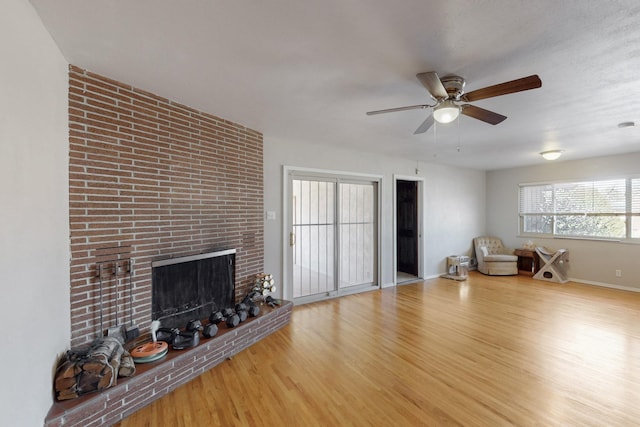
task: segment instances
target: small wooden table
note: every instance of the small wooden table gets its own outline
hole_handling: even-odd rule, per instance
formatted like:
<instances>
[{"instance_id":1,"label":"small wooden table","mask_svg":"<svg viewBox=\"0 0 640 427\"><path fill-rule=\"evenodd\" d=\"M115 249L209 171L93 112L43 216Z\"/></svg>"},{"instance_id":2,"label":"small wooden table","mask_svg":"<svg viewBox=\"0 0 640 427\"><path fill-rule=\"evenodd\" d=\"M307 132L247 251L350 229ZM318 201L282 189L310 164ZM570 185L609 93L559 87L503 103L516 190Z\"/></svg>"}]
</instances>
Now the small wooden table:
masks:
<instances>
[{"instance_id":1,"label":"small wooden table","mask_svg":"<svg viewBox=\"0 0 640 427\"><path fill-rule=\"evenodd\" d=\"M518 265L518 274L522 275L531 276L535 275L538 271L540 267L540 260L538 255L535 250L523 249L515 249L514 254L518 256L517 267Z\"/></svg>"}]
</instances>

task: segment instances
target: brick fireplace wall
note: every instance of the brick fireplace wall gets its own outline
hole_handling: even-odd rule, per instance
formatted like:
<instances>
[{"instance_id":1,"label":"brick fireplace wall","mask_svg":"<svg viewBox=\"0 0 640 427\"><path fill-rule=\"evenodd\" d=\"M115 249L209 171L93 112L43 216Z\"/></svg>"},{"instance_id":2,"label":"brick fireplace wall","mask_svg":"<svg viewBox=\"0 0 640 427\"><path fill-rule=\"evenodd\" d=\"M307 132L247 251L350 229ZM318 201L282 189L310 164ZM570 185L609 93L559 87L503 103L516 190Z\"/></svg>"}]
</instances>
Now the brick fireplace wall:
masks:
<instances>
[{"instance_id":1,"label":"brick fireplace wall","mask_svg":"<svg viewBox=\"0 0 640 427\"><path fill-rule=\"evenodd\" d=\"M263 134L242 126L74 66L69 66L69 170L71 257L71 347L84 344L97 336L100 329L100 306L104 328L131 321L145 330L151 321L151 261L160 257L187 255L215 249L236 248L236 298L243 296L253 282L253 276L263 270ZM97 263L129 258L132 264L131 287L128 280L103 279L101 287L97 274Z\"/></svg>"}]
</instances>

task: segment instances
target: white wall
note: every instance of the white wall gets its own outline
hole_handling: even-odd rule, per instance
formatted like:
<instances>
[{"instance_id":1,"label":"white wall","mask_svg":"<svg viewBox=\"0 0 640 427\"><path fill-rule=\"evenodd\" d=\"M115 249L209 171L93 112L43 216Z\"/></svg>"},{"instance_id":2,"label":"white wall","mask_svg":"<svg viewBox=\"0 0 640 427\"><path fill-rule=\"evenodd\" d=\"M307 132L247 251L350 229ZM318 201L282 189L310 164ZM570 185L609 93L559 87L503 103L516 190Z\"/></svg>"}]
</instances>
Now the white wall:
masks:
<instances>
[{"instance_id":1,"label":"white wall","mask_svg":"<svg viewBox=\"0 0 640 427\"><path fill-rule=\"evenodd\" d=\"M533 240L536 244L546 246L553 249L564 248L569 249L570 268L569 273L570 278L583 282L640 290L640 277L637 263L640 258L640 245L633 244L586 240L564 239L535 239L518 237L518 184L525 183L566 180L600 179L622 177L640 174L640 152L631 154L573 161L546 163L540 166L493 171L487 173L487 233L501 237L507 246L518 247L528 240ZM615 269L622 269L622 278L615 277Z\"/></svg>"},{"instance_id":2,"label":"white wall","mask_svg":"<svg viewBox=\"0 0 640 427\"><path fill-rule=\"evenodd\" d=\"M282 207L283 165L298 167L383 176L382 186L381 241L381 284L386 285L393 283L395 275L393 267L393 175L415 176L416 161L386 157L364 152L359 152L306 144L299 141L294 142L277 140L264 135L264 205L265 211L275 211L277 216L275 221L265 220L265 271L273 273L278 283L282 283L283 272L282 267L283 236L285 232L282 225L283 211ZM470 254L472 238L485 232L485 172L430 164L421 163L419 176L424 177L425 195L425 248L424 277L432 277L445 273L447 256L454 254Z\"/></svg>"},{"instance_id":3,"label":"white wall","mask_svg":"<svg viewBox=\"0 0 640 427\"><path fill-rule=\"evenodd\" d=\"M66 349L70 340L69 297L68 157L67 110L67 64L29 2L25 0L3 0L0 4L0 143L0 261L2 300L0 323L3 328L0 364L3 368L3 384L0 388L0 426L41 426L52 403L52 374L58 355Z\"/></svg>"}]
</instances>

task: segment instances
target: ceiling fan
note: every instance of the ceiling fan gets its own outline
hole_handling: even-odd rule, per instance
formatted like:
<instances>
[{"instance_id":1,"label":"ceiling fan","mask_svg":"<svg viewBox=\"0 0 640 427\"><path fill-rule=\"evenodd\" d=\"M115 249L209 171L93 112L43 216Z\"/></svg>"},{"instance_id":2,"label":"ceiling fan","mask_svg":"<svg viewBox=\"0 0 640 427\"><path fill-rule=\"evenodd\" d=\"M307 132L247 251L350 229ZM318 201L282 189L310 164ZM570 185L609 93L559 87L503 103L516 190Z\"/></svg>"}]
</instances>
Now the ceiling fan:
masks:
<instances>
[{"instance_id":1,"label":"ceiling fan","mask_svg":"<svg viewBox=\"0 0 640 427\"><path fill-rule=\"evenodd\" d=\"M533 75L472 91L468 93L464 92L465 81L462 77L451 75L439 78L436 72L417 73L416 77L428 91L435 102L434 106L425 104L370 111L365 114L372 115L416 109L432 108L433 112L426 119L416 130L414 134L424 133L432 126L435 120L441 123L448 123L455 120L460 113L496 126L508 117L470 104L460 104L460 102L472 102L488 98L524 91L541 87L542 83L538 75Z\"/></svg>"}]
</instances>

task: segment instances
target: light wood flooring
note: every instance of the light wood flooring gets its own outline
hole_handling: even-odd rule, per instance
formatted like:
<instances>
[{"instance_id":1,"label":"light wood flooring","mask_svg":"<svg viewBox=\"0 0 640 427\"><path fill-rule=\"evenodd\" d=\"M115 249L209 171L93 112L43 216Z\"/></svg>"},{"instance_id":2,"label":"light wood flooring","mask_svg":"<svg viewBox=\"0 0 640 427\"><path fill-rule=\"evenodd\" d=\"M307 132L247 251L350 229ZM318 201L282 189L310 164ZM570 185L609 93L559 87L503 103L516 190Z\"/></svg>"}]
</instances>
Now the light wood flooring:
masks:
<instances>
[{"instance_id":1,"label":"light wood flooring","mask_svg":"<svg viewBox=\"0 0 640 427\"><path fill-rule=\"evenodd\" d=\"M121 422L120 427L164 426L352 426L640 426L640 294L572 283L554 284L521 276L489 277L472 271L468 280L459 282L442 278L295 307L291 324Z\"/></svg>"}]
</instances>

